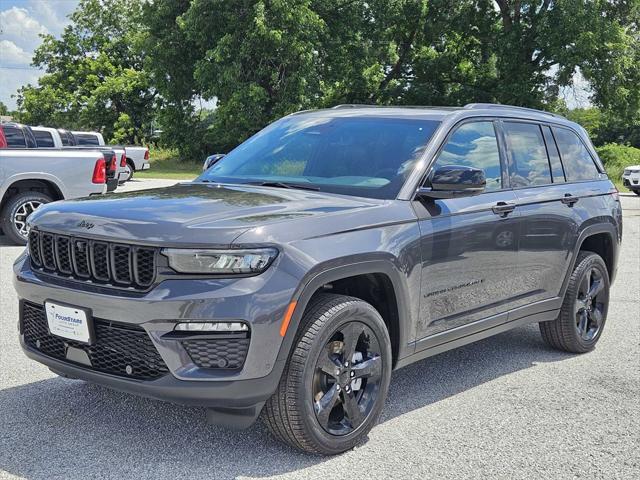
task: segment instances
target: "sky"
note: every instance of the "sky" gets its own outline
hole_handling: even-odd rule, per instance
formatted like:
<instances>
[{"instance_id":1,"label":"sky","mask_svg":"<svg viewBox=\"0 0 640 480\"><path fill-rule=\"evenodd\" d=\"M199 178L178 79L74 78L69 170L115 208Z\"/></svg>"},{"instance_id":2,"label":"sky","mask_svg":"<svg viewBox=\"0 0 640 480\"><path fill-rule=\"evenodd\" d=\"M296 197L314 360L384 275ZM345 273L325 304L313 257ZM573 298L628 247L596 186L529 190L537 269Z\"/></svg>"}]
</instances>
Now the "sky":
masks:
<instances>
[{"instance_id":1,"label":"sky","mask_svg":"<svg viewBox=\"0 0 640 480\"><path fill-rule=\"evenodd\" d=\"M8 106L10 110L15 108L17 102L12 97L22 85L30 83L35 84L42 72L30 66L33 52L40 43L39 34L49 33L57 36L61 34L65 25L69 23L67 16L76 8L79 0L0 0L0 100Z\"/></svg>"},{"instance_id":2,"label":"sky","mask_svg":"<svg viewBox=\"0 0 640 480\"><path fill-rule=\"evenodd\" d=\"M33 52L41 41L39 34L52 34L58 37L69 22L68 16L77 6L79 0L0 0L0 100L12 110L16 107L15 95L20 87L29 83L35 84L43 72L30 66ZM589 94L587 82L578 73L574 78L574 88L564 88L561 93L569 108L589 106Z\"/></svg>"}]
</instances>

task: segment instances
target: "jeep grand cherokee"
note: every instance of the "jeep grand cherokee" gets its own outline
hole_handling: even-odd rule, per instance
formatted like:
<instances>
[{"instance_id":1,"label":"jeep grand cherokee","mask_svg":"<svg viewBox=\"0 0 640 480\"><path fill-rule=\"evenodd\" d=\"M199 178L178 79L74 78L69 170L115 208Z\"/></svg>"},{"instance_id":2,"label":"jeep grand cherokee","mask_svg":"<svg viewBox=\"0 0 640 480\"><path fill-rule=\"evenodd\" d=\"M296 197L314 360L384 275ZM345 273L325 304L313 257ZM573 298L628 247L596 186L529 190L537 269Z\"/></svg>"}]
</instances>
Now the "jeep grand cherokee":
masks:
<instances>
[{"instance_id":1,"label":"jeep grand cherokee","mask_svg":"<svg viewBox=\"0 0 640 480\"><path fill-rule=\"evenodd\" d=\"M581 354L594 348L604 329L621 234L621 209L618 196L583 128L559 116L526 109L474 103L463 108L372 108L348 106L291 114L264 129L219 160L194 181L167 188L55 203L42 207L30 217L29 247L15 264L15 284L20 300L20 340L27 355L59 374L158 399L206 407L210 422L244 427L261 415L274 436L304 451L334 454L355 446L377 422L387 394L392 370L433 355L528 323L538 322L544 340L554 348Z\"/></svg>"}]
</instances>

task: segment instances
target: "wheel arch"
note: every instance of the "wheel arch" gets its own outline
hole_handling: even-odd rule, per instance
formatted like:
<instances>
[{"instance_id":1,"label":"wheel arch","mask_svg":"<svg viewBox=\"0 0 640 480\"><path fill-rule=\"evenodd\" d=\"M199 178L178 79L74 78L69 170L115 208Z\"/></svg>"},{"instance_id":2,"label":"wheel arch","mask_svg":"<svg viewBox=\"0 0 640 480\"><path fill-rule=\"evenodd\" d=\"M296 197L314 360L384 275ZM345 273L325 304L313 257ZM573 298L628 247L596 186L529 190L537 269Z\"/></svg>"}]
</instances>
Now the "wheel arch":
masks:
<instances>
[{"instance_id":1,"label":"wheel arch","mask_svg":"<svg viewBox=\"0 0 640 480\"><path fill-rule=\"evenodd\" d=\"M616 272L616 267L618 250L617 233L616 229L613 224L605 223L588 226L581 231L573 253L569 268L565 276L561 293L561 298L565 294L571 274L573 271L580 251L591 251L601 256L606 264L611 283L613 282Z\"/></svg>"},{"instance_id":2,"label":"wheel arch","mask_svg":"<svg viewBox=\"0 0 640 480\"><path fill-rule=\"evenodd\" d=\"M324 292L349 295L366 301L376 308L386 323L391 338L394 369L398 360L412 352L407 352L410 332L411 316L409 295L400 274L391 262L384 260L371 260L330 268L315 275L302 284L292 299L297 302L279 356L279 361L286 360L289 355L304 312L314 295Z\"/></svg>"},{"instance_id":3,"label":"wheel arch","mask_svg":"<svg viewBox=\"0 0 640 480\"><path fill-rule=\"evenodd\" d=\"M24 178L15 180L4 190L0 204L0 209L2 209L8 200L19 193L27 191L33 191L47 193L55 200L61 200L65 198L63 191L58 184L54 180L46 178Z\"/></svg>"}]
</instances>

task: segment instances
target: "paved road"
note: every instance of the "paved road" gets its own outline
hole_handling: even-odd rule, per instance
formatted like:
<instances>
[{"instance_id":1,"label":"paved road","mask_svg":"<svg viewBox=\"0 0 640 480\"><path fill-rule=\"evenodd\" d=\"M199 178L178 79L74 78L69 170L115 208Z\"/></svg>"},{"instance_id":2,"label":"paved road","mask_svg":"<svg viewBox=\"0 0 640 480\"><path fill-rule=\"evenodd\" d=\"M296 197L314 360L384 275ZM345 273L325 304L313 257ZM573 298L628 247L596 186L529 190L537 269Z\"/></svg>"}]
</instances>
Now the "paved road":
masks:
<instances>
[{"instance_id":1,"label":"paved road","mask_svg":"<svg viewBox=\"0 0 640 480\"><path fill-rule=\"evenodd\" d=\"M181 407L119 393L87 383L58 378L41 365L27 360L20 351L16 339L17 302L10 283L10 264L22 249L0 245L0 478L63 479L260 478L550 478L640 478L640 224L640 198L624 196L625 222L623 249L606 329L595 352L579 356L550 351L542 342L535 326L521 328L423 361L394 373L382 420L363 445L341 456L326 458L303 455L273 441L260 423L242 433L205 425L203 409Z\"/></svg>"}]
</instances>

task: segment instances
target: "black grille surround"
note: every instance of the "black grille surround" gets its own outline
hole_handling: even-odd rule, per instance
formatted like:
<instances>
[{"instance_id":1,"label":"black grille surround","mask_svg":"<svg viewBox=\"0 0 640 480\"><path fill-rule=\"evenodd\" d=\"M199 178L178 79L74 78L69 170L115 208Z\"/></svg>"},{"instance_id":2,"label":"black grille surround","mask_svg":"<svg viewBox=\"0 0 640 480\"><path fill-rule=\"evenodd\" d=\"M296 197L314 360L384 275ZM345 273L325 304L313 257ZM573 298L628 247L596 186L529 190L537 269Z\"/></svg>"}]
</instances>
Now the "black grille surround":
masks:
<instances>
[{"instance_id":1,"label":"black grille surround","mask_svg":"<svg viewBox=\"0 0 640 480\"><path fill-rule=\"evenodd\" d=\"M100 285L145 291L153 285L156 276L158 248L133 245L117 242L109 242L73 236L56 234L32 229L29 234L29 252L32 268L36 271L78 281L95 283Z\"/></svg>"},{"instance_id":2,"label":"black grille surround","mask_svg":"<svg viewBox=\"0 0 640 480\"><path fill-rule=\"evenodd\" d=\"M90 345L56 336L50 335L44 307L24 301L21 308L20 327L26 344L31 348L58 360L67 361L66 354L67 346L84 350L91 362L91 366L73 363L76 365L96 371L137 380L154 380L170 372L145 330L138 326L122 324L100 319L93 319L95 341Z\"/></svg>"},{"instance_id":3,"label":"black grille surround","mask_svg":"<svg viewBox=\"0 0 640 480\"><path fill-rule=\"evenodd\" d=\"M201 368L228 370L240 370L244 364L247 354L250 342L250 338L228 338L226 339L191 339L181 341L182 346L187 352L195 365Z\"/></svg>"}]
</instances>

